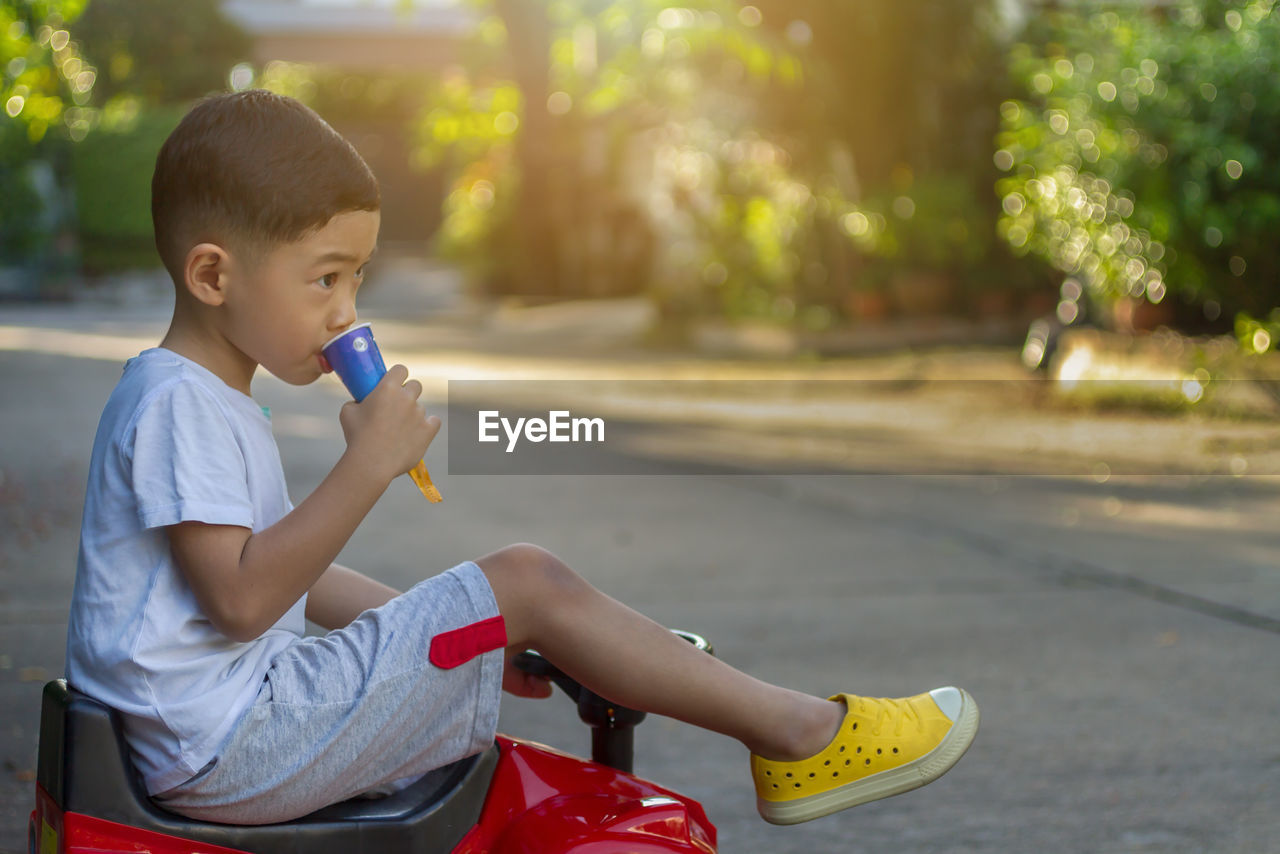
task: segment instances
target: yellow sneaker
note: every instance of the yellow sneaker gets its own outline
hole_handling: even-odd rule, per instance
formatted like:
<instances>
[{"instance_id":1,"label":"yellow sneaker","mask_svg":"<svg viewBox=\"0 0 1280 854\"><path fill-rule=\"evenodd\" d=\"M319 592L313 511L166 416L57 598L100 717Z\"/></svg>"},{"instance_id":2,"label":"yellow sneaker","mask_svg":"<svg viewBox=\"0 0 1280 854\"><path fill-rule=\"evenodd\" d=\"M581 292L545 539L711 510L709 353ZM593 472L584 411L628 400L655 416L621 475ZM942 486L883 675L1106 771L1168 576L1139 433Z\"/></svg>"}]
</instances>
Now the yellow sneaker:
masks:
<instances>
[{"instance_id":1,"label":"yellow sneaker","mask_svg":"<svg viewBox=\"0 0 1280 854\"><path fill-rule=\"evenodd\" d=\"M979 714L975 700L961 688L946 687L905 699L866 698L844 693L829 698L845 702L848 711L835 738L823 751L807 759L792 762L768 760L752 753L751 766L757 794L757 807L764 819L775 824L792 824L814 819L846 808L905 792L931 782L951 768L970 746L978 728Z\"/></svg>"}]
</instances>

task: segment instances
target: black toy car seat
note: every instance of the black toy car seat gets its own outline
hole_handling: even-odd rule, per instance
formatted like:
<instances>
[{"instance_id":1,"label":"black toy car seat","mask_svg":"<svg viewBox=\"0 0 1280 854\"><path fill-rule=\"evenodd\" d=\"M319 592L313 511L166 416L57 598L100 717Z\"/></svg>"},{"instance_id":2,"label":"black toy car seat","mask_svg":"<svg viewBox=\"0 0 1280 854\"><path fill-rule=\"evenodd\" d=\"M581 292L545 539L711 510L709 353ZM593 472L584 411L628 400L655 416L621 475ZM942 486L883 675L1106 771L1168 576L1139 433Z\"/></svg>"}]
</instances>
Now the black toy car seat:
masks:
<instances>
[{"instance_id":1,"label":"black toy car seat","mask_svg":"<svg viewBox=\"0 0 1280 854\"><path fill-rule=\"evenodd\" d=\"M405 789L384 798L358 798L332 805L287 823L251 826L237 826L202 822L164 811L147 797L140 775L132 765L117 712L58 680L47 683L43 692L37 780L63 812L75 812L168 835L260 854L384 854L389 851L410 851L431 854L449 853L478 821L499 756L497 747L432 772Z\"/></svg>"}]
</instances>

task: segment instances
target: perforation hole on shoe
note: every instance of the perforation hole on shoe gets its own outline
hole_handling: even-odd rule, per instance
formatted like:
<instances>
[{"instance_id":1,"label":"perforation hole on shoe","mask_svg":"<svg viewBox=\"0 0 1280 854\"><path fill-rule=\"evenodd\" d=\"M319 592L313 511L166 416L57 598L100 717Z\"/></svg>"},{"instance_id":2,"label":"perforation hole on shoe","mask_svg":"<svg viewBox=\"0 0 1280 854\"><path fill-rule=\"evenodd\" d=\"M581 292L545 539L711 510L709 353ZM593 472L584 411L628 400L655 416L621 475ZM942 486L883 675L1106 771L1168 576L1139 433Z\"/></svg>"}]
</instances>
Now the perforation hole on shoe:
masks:
<instances>
[{"instance_id":1,"label":"perforation hole on shoe","mask_svg":"<svg viewBox=\"0 0 1280 854\"><path fill-rule=\"evenodd\" d=\"M794 784L794 788L799 789L803 786L802 785L799 781Z\"/></svg>"},{"instance_id":2,"label":"perforation hole on shoe","mask_svg":"<svg viewBox=\"0 0 1280 854\"><path fill-rule=\"evenodd\" d=\"M816 772L811 772L808 774L809 778L816 778Z\"/></svg>"},{"instance_id":3,"label":"perforation hole on shoe","mask_svg":"<svg viewBox=\"0 0 1280 854\"><path fill-rule=\"evenodd\" d=\"M856 731L858 728L858 724L855 720L852 725L852 731Z\"/></svg>"},{"instance_id":4,"label":"perforation hole on shoe","mask_svg":"<svg viewBox=\"0 0 1280 854\"><path fill-rule=\"evenodd\" d=\"M861 754L862 752L862 748L863 747L859 746L856 749L856 753Z\"/></svg>"},{"instance_id":5,"label":"perforation hole on shoe","mask_svg":"<svg viewBox=\"0 0 1280 854\"><path fill-rule=\"evenodd\" d=\"M840 753L844 753L846 749L846 745L840 745L838 751Z\"/></svg>"},{"instance_id":6,"label":"perforation hole on shoe","mask_svg":"<svg viewBox=\"0 0 1280 854\"><path fill-rule=\"evenodd\" d=\"M898 747L894 747L893 746L892 751L895 755L899 753L899 749Z\"/></svg>"},{"instance_id":7,"label":"perforation hole on shoe","mask_svg":"<svg viewBox=\"0 0 1280 854\"><path fill-rule=\"evenodd\" d=\"M786 778L791 778L793 777L793 773L791 772L786 772L785 774Z\"/></svg>"},{"instance_id":8,"label":"perforation hole on shoe","mask_svg":"<svg viewBox=\"0 0 1280 854\"><path fill-rule=\"evenodd\" d=\"M778 783L774 783L772 784L771 784L773 789L776 790L780 788Z\"/></svg>"},{"instance_id":9,"label":"perforation hole on shoe","mask_svg":"<svg viewBox=\"0 0 1280 854\"><path fill-rule=\"evenodd\" d=\"M831 762L829 759L824 761L824 766L830 766Z\"/></svg>"},{"instance_id":10,"label":"perforation hole on shoe","mask_svg":"<svg viewBox=\"0 0 1280 854\"><path fill-rule=\"evenodd\" d=\"M865 761L865 764L869 766L871 764L872 760L869 758L868 757Z\"/></svg>"},{"instance_id":11,"label":"perforation hole on shoe","mask_svg":"<svg viewBox=\"0 0 1280 854\"><path fill-rule=\"evenodd\" d=\"M770 777L772 776L772 771L770 770L766 770L765 772L765 776Z\"/></svg>"},{"instance_id":12,"label":"perforation hole on shoe","mask_svg":"<svg viewBox=\"0 0 1280 854\"><path fill-rule=\"evenodd\" d=\"M843 764L847 767L851 765L852 760L850 759L846 759Z\"/></svg>"},{"instance_id":13,"label":"perforation hole on shoe","mask_svg":"<svg viewBox=\"0 0 1280 854\"><path fill-rule=\"evenodd\" d=\"M879 755L883 753L882 749L878 748L877 748L876 752L878 756Z\"/></svg>"},{"instance_id":14,"label":"perforation hole on shoe","mask_svg":"<svg viewBox=\"0 0 1280 854\"><path fill-rule=\"evenodd\" d=\"M832 777L834 778L838 778L839 776L839 772L837 771L832 773Z\"/></svg>"}]
</instances>

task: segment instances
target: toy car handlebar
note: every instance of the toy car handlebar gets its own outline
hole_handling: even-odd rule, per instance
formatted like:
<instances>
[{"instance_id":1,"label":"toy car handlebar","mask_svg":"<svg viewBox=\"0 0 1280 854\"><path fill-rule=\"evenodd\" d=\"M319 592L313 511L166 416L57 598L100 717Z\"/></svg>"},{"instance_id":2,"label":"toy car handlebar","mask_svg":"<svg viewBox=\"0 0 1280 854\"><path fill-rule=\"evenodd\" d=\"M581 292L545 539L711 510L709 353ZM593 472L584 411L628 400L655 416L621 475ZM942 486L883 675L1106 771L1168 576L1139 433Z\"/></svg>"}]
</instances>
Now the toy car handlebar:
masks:
<instances>
[{"instance_id":1,"label":"toy car handlebar","mask_svg":"<svg viewBox=\"0 0 1280 854\"><path fill-rule=\"evenodd\" d=\"M646 713L614 703L587 689L534 650L524 650L511 661L518 669L533 676L549 679L568 695L577 705L580 719L592 728L592 760L628 773L632 772L634 756L634 740L633 727L645 718ZM715 654L711 644L703 637L694 633L680 630L671 631L709 654Z\"/></svg>"}]
</instances>

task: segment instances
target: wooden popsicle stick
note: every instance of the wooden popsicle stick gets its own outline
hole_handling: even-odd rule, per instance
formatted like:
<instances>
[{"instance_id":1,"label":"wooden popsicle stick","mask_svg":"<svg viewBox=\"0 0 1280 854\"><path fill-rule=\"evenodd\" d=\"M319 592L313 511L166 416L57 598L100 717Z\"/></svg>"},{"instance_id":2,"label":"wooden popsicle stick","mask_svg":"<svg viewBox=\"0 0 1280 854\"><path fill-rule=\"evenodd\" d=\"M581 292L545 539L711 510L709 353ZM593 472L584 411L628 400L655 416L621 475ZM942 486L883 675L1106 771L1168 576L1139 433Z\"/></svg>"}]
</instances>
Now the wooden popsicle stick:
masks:
<instances>
[{"instance_id":1,"label":"wooden popsicle stick","mask_svg":"<svg viewBox=\"0 0 1280 854\"><path fill-rule=\"evenodd\" d=\"M432 503L439 503L443 501L443 497L436 486L432 482L424 461L420 461L409 473L411 477L418 486L423 495Z\"/></svg>"}]
</instances>

